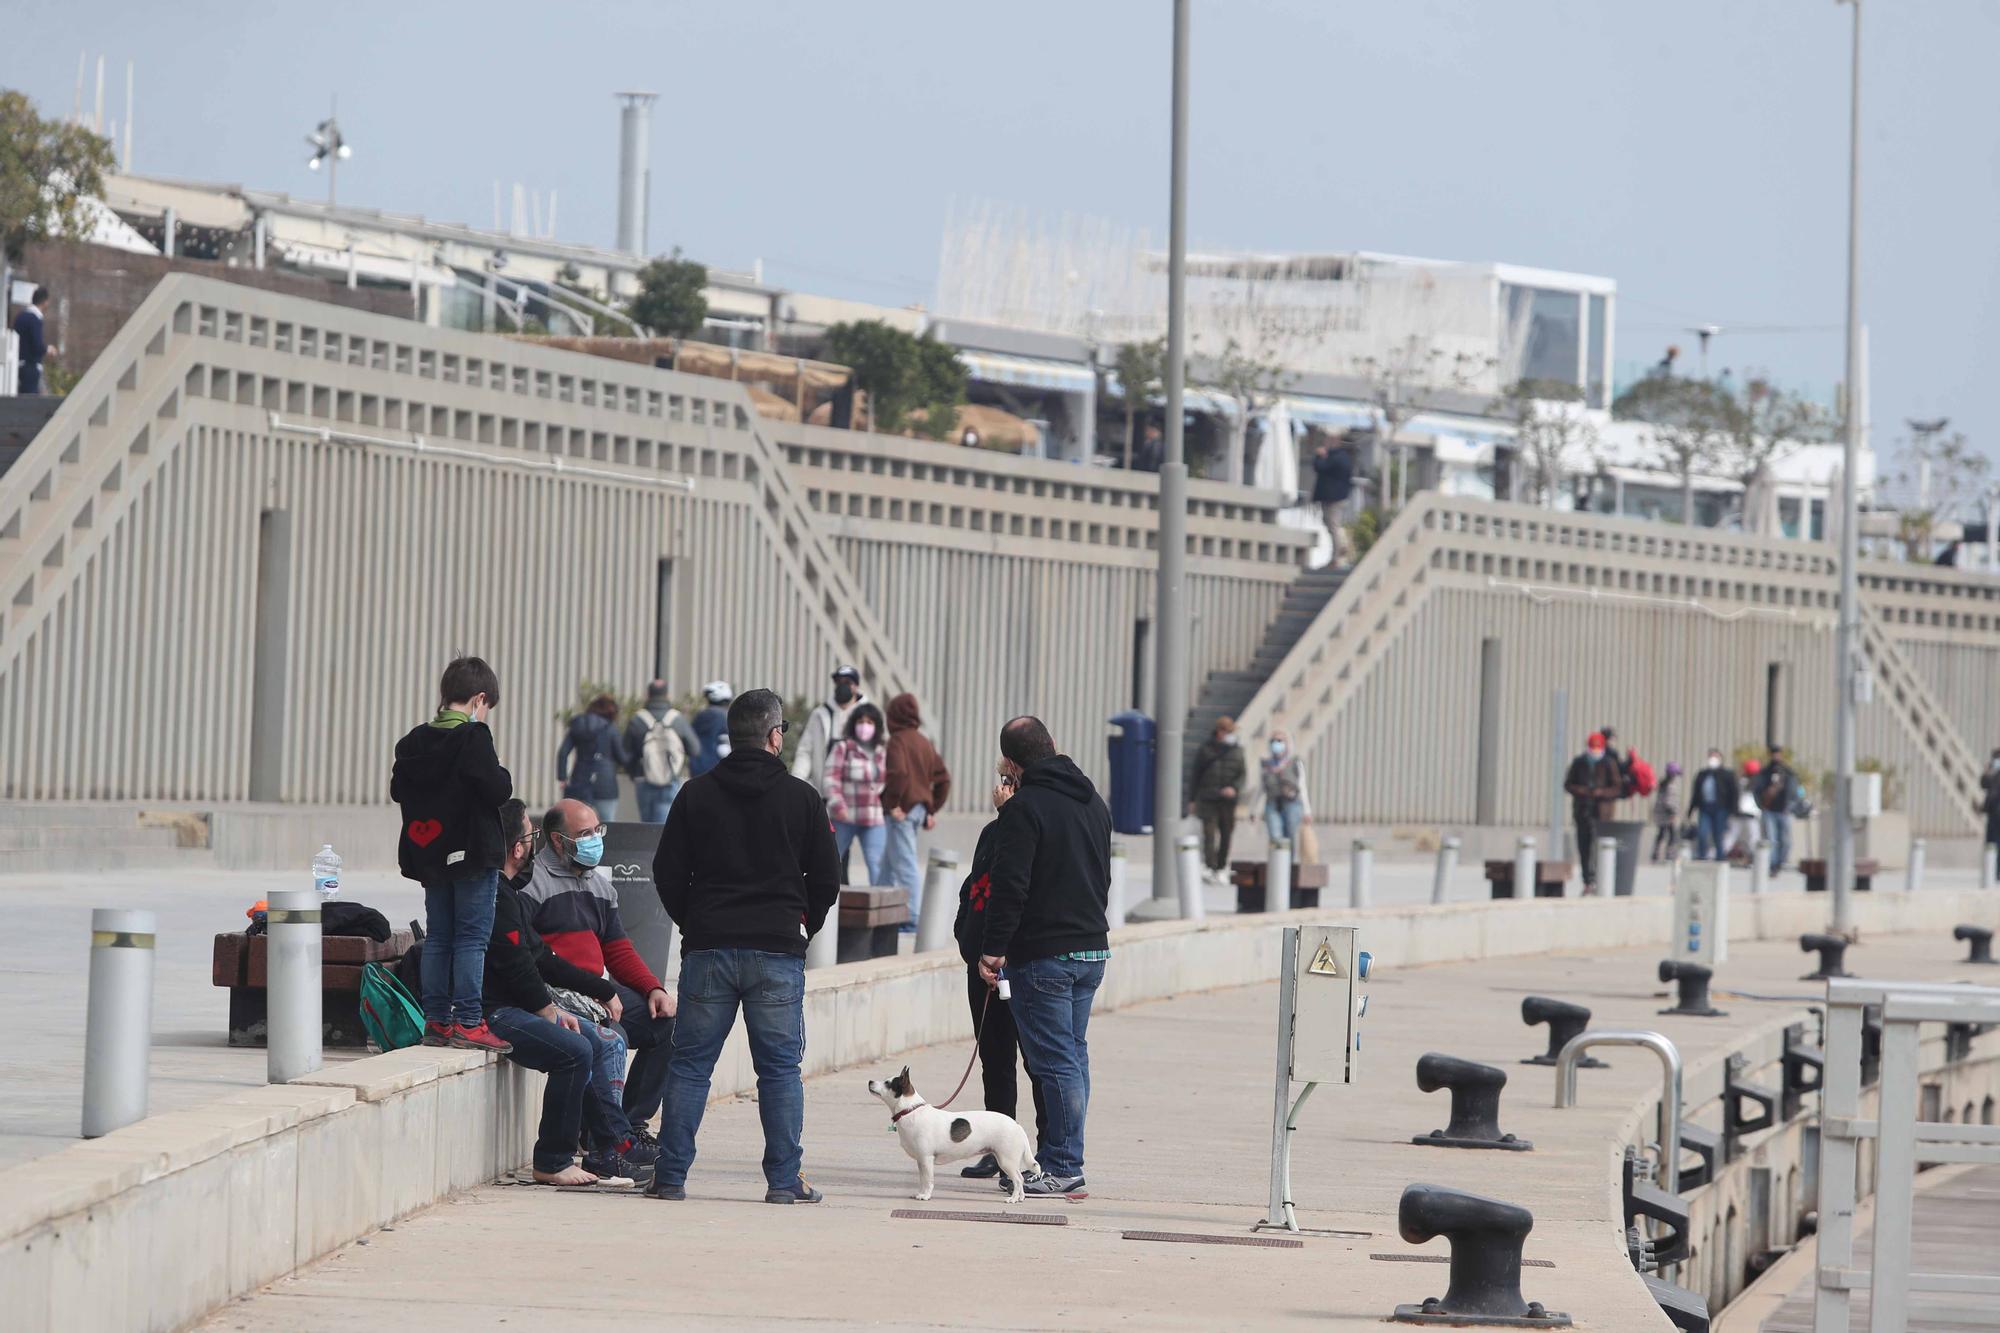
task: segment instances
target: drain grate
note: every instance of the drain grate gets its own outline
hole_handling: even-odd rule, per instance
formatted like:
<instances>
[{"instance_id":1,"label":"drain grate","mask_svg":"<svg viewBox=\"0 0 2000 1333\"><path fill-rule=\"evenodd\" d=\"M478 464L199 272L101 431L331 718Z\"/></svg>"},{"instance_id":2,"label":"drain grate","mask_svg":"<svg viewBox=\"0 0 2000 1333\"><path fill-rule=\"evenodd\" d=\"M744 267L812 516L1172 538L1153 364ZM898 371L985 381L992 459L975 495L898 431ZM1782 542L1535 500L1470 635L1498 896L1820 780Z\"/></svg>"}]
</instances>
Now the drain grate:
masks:
<instances>
[{"instance_id":1,"label":"drain grate","mask_svg":"<svg viewBox=\"0 0 2000 1333\"><path fill-rule=\"evenodd\" d=\"M1391 1262L1444 1264L1450 1261L1448 1255L1392 1253L1371 1253L1369 1258L1376 1261ZM1551 1261L1543 1259L1524 1259L1519 1262L1525 1267L1553 1268L1557 1266Z\"/></svg>"},{"instance_id":2,"label":"drain grate","mask_svg":"<svg viewBox=\"0 0 2000 1333\"><path fill-rule=\"evenodd\" d=\"M1031 1213L1007 1213L988 1211L965 1211L897 1209L891 1212L892 1219L983 1222L1051 1226L1067 1226L1069 1219L1061 1214Z\"/></svg>"},{"instance_id":3,"label":"drain grate","mask_svg":"<svg viewBox=\"0 0 2000 1333\"><path fill-rule=\"evenodd\" d=\"M1127 1240L1180 1243L1248 1246L1274 1248L1304 1248L1303 1241L1270 1237L1146 1231L1124 1231L1121 1236Z\"/></svg>"}]
</instances>

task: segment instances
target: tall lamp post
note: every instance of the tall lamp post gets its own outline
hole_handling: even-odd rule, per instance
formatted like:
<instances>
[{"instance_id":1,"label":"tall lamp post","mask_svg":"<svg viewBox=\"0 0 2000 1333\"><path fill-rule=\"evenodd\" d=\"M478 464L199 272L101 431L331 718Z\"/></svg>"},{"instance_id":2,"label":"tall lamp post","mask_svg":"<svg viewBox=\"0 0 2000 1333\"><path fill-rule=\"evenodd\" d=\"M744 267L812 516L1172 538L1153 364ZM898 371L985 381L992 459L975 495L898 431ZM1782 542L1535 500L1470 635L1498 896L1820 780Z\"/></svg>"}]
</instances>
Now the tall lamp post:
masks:
<instances>
[{"instance_id":1,"label":"tall lamp post","mask_svg":"<svg viewBox=\"0 0 2000 1333\"><path fill-rule=\"evenodd\" d=\"M331 207L336 201L337 167L339 162L351 156L351 149L345 141L334 115L330 114L328 118L319 123L314 132L306 136L306 142L316 150L307 163L309 170L319 171L323 164L326 168L329 189L328 202Z\"/></svg>"},{"instance_id":2,"label":"tall lamp post","mask_svg":"<svg viewBox=\"0 0 2000 1333\"><path fill-rule=\"evenodd\" d=\"M1165 428L1159 486L1156 609L1156 781L1153 841L1153 896L1158 899L1170 897L1178 874L1176 844L1183 808L1183 742L1188 700L1188 630L1184 589L1188 475L1184 452L1183 411L1186 338L1185 287L1188 93L1190 0L1174 0L1171 131L1170 220Z\"/></svg>"},{"instance_id":3,"label":"tall lamp post","mask_svg":"<svg viewBox=\"0 0 2000 1333\"><path fill-rule=\"evenodd\" d=\"M1861 0L1835 0L1853 6L1847 273L1845 404L1839 606L1834 684L1836 699L1835 775L1831 877L1834 931L1850 932L1853 913L1854 835L1851 799L1855 774L1856 707L1865 679L1859 658L1857 465L1861 430L1858 218L1861 42Z\"/></svg>"}]
</instances>

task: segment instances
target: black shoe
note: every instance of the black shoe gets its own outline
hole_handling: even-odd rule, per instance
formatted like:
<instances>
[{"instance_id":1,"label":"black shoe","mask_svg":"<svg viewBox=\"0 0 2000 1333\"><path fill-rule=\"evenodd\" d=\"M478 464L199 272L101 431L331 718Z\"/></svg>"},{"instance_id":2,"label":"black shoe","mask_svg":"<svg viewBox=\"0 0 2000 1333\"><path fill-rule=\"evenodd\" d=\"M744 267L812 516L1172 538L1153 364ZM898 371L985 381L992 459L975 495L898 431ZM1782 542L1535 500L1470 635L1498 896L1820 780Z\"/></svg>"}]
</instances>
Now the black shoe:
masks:
<instances>
[{"instance_id":1,"label":"black shoe","mask_svg":"<svg viewBox=\"0 0 2000 1333\"><path fill-rule=\"evenodd\" d=\"M995 1157L989 1152L972 1164L963 1168L960 1173L963 1178L980 1179L991 1178L1000 1174L1000 1167Z\"/></svg>"},{"instance_id":2,"label":"black shoe","mask_svg":"<svg viewBox=\"0 0 2000 1333\"><path fill-rule=\"evenodd\" d=\"M687 1195L684 1184L672 1184L656 1178L644 1191L645 1197L652 1199L675 1201L686 1201Z\"/></svg>"},{"instance_id":3,"label":"black shoe","mask_svg":"<svg viewBox=\"0 0 2000 1333\"><path fill-rule=\"evenodd\" d=\"M635 1125L632 1129L632 1136L635 1143L642 1145L653 1150L657 1153L658 1145L658 1137L644 1125Z\"/></svg>"},{"instance_id":4,"label":"black shoe","mask_svg":"<svg viewBox=\"0 0 2000 1333\"><path fill-rule=\"evenodd\" d=\"M613 1149L585 1154L582 1160L583 1169L601 1178L619 1177L629 1179L642 1186L650 1186L655 1176L653 1165L637 1163Z\"/></svg>"},{"instance_id":5,"label":"black shoe","mask_svg":"<svg viewBox=\"0 0 2000 1333\"><path fill-rule=\"evenodd\" d=\"M768 1189L764 1201L769 1204L817 1203L823 1201L823 1194L812 1187L801 1176L794 1185L786 1187L777 1187Z\"/></svg>"}]
</instances>

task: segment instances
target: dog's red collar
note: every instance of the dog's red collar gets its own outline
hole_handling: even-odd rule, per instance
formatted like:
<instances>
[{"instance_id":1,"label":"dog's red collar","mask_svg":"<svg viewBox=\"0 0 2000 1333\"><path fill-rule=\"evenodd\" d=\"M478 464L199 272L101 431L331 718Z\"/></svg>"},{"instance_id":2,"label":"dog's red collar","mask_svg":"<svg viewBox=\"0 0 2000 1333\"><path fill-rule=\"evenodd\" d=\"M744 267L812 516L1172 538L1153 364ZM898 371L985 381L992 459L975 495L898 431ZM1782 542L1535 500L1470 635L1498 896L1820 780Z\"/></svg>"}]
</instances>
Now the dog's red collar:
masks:
<instances>
[{"instance_id":1,"label":"dog's red collar","mask_svg":"<svg viewBox=\"0 0 2000 1333\"><path fill-rule=\"evenodd\" d=\"M919 1101L911 1106L893 1114L891 1120L892 1126L903 1118L914 1111L929 1104Z\"/></svg>"}]
</instances>

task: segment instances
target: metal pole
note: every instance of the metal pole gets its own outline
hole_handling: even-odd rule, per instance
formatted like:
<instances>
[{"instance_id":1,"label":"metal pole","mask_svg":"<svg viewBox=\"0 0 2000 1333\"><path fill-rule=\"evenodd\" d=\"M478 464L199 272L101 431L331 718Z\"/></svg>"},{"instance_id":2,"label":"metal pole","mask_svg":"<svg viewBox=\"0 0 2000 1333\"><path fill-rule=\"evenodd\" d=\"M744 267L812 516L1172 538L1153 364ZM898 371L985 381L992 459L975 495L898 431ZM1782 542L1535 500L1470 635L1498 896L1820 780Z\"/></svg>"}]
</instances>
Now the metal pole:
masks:
<instances>
[{"instance_id":1,"label":"metal pole","mask_svg":"<svg viewBox=\"0 0 2000 1333\"><path fill-rule=\"evenodd\" d=\"M1984 843L1981 849L1980 875L1979 888L1984 889L1993 888L2000 877L2000 847L1992 843Z\"/></svg>"},{"instance_id":2,"label":"metal pole","mask_svg":"<svg viewBox=\"0 0 2000 1333\"><path fill-rule=\"evenodd\" d=\"M1109 928L1116 929L1124 924L1127 909L1128 861L1127 849L1121 841L1113 839L1110 846L1109 861L1110 878L1107 905L1107 923Z\"/></svg>"},{"instance_id":3,"label":"metal pole","mask_svg":"<svg viewBox=\"0 0 2000 1333\"><path fill-rule=\"evenodd\" d=\"M1615 896L1617 873L1617 859L1618 841L1615 837L1605 836L1598 838L1594 850L1597 891L1604 896Z\"/></svg>"},{"instance_id":4,"label":"metal pole","mask_svg":"<svg viewBox=\"0 0 2000 1333\"><path fill-rule=\"evenodd\" d=\"M1910 892L1915 892L1920 889L1924 876L1927 848L1925 839L1913 839L1910 848L1906 888Z\"/></svg>"},{"instance_id":5,"label":"metal pole","mask_svg":"<svg viewBox=\"0 0 2000 1333\"><path fill-rule=\"evenodd\" d=\"M1289 911L1293 876L1293 855L1290 840L1280 837L1271 841L1267 857L1265 885L1265 911Z\"/></svg>"},{"instance_id":6,"label":"metal pole","mask_svg":"<svg viewBox=\"0 0 2000 1333\"><path fill-rule=\"evenodd\" d=\"M1154 884L1172 884L1176 873L1174 833L1181 825L1183 805L1183 744L1188 697L1187 628L1184 597L1187 487L1183 432L1183 414L1186 337L1185 293L1188 87L1189 0L1174 0L1171 124L1170 220L1165 430L1159 488L1155 632L1156 645L1155 698L1158 711L1154 835Z\"/></svg>"},{"instance_id":7,"label":"metal pole","mask_svg":"<svg viewBox=\"0 0 2000 1333\"><path fill-rule=\"evenodd\" d=\"M1450 882L1455 872L1461 843L1459 837L1447 835L1441 841L1437 855L1431 901L1433 905L1446 902Z\"/></svg>"},{"instance_id":8,"label":"metal pole","mask_svg":"<svg viewBox=\"0 0 2000 1333\"><path fill-rule=\"evenodd\" d=\"M1519 898L1533 898L1536 886L1536 839L1531 835L1521 835L1518 840L1514 868L1514 897Z\"/></svg>"},{"instance_id":9,"label":"metal pole","mask_svg":"<svg viewBox=\"0 0 2000 1333\"><path fill-rule=\"evenodd\" d=\"M926 877L922 888L916 945L917 952L927 952L954 947L953 932L957 906L959 860L956 851L933 848L929 853Z\"/></svg>"},{"instance_id":10,"label":"metal pole","mask_svg":"<svg viewBox=\"0 0 2000 1333\"><path fill-rule=\"evenodd\" d=\"M1201 839L1197 834L1183 834L1176 840L1178 854L1177 877L1180 895L1180 917L1186 920L1201 920L1205 915L1204 888L1201 855Z\"/></svg>"},{"instance_id":11,"label":"metal pole","mask_svg":"<svg viewBox=\"0 0 2000 1333\"><path fill-rule=\"evenodd\" d=\"M1836 700L1835 778L1830 879L1833 931L1844 934L1851 929L1854 855L1851 798L1855 770L1858 627L1858 457L1861 431L1858 213L1859 209L1860 45L1861 0L1847 0L1853 5L1846 331L1846 406L1843 439L1842 507L1839 604L1834 681Z\"/></svg>"},{"instance_id":12,"label":"metal pole","mask_svg":"<svg viewBox=\"0 0 2000 1333\"><path fill-rule=\"evenodd\" d=\"M1283 928L1279 980L1277 1050L1269 1205L1263 1226L1277 1228L1287 1226L1291 1221L1288 1212L1290 1201L1285 1197L1289 1147L1288 1112L1290 1100L1295 996L1294 990L1301 931L1296 925Z\"/></svg>"},{"instance_id":13,"label":"metal pole","mask_svg":"<svg viewBox=\"0 0 2000 1333\"><path fill-rule=\"evenodd\" d=\"M1370 907L1372 899L1372 844L1368 838L1355 838L1352 844L1350 858L1350 908L1361 909Z\"/></svg>"},{"instance_id":14,"label":"metal pole","mask_svg":"<svg viewBox=\"0 0 2000 1333\"><path fill-rule=\"evenodd\" d=\"M1566 737L1568 695L1566 689L1557 689L1552 693L1551 718L1551 747L1549 835L1548 844L1550 859L1562 860L1565 843L1565 824L1563 806L1563 781L1568 758ZM1579 861L1588 849L1578 848Z\"/></svg>"},{"instance_id":15,"label":"metal pole","mask_svg":"<svg viewBox=\"0 0 2000 1333\"><path fill-rule=\"evenodd\" d=\"M839 908L838 904L829 912L821 930L810 938L807 950L806 966L810 969L833 966L838 963Z\"/></svg>"},{"instance_id":16,"label":"metal pole","mask_svg":"<svg viewBox=\"0 0 2000 1333\"><path fill-rule=\"evenodd\" d=\"M96 909L92 912L82 1107L82 1136L95 1138L143 1118L147 1112L155 933L155 913L142 910Z\"/></svg>"},{"instance_id":17,"label":"metal pole","mask_svg":"<svg viewBox=\"0 0 2000 1333\"><path fill-rule=\"evenodd\" d=\"M322 969L321 900L316 889L272 891L267 898L267 1075L269 1083L280 1084L322 1068Z\"/></svg>"},{"instance_id":18,"label":"metal pole","mask_svg":"<svg viewBox=\"0 0 2000 1333\"><path fill-rule=\"evenodd\" d=\"M1751 851L1751 882L1750 893L1755 894L1763 894L1769 890L1769 843L1759 837L1753 841Z\"/></svg>"}]
</instances>

